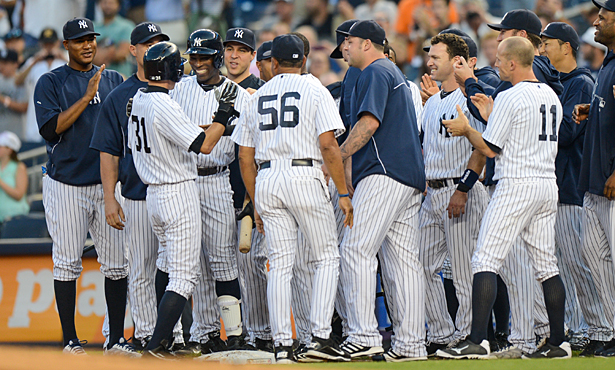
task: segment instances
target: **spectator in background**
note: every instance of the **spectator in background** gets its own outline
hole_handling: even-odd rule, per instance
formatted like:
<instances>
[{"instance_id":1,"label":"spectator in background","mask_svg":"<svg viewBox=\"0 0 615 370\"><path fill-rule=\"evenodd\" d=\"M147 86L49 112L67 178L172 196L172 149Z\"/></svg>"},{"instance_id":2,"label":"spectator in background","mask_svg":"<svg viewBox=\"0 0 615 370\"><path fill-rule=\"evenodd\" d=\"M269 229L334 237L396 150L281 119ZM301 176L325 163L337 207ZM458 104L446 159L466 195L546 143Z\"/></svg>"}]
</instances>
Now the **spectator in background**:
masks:
<instances>
[{"instance_id":1,"label":"spectator in background","mask_svg":"<svg viewBox=\"0 0 615 370\"><path fill-rule=\"evenodd\" d=\"M280 23L284 23L288 25L290 29L294 29L297 25L298 21L295 16L295 7L294 0L276 0L272 2L273 8L273 14L266 15L261 21L257 22L259 27L254 28L267 29L271 29L275 24Z\"/></svg>"},{"instance_id":2,"label":"spectator in background","mask_svg":"<svg viewBox=\"0 0 615 370\"><path fill-rule=\"evenodd\" d=\"M581 37L582 44L581 47L582 61L581 66L588 68L591 72L594 79L597 79L598 73L603 63L605 56L608 51L606 46L595 41L594 38L595 27L590 27Z\"/></svg>"},{"instance_id":3,"label":"spectator in background","mask_svg":"<svg viewBox=\"0 0 615 370\"><path fill-rule=\"evenodd\" d=\"M348 19L369 20L375 20L377 12L382 12L386 13L388 19L393 25L397 20L397 4L394 2L386 0L366 0L364 3L356 7L354 11L354 16ZM384 31L389 31L386 27Z\"/></svg>"},{"instance_id":4,"label":"spectator in background","mask_svg":"<svg viewBox=\"0 0 615 370\"><path fill-rule=\"evenodd\" d=\"M82 17L85 13L87 2L86 0L18 0L16 6L15 11L18 15L23 10L23 30L36 45L36 36L40 34L44 28L51 27L60 32L65 22L70 19L77 17ZM13 19L15 20L15 13Z\"/></svg>"},{"instance_id":5,"label":"spectator in background","mask_svg":"<svg viewBox=\"0 0 615 370\"><path fill-rule=\"evenodd\" d=\"M328 0L306 0L306 10L308 14L307 18L300 22L299 26L310 26L314 28L317 34L319 39L333 40L334 36L333 14L329 8Z\"/></svg>"},{"instance_id":6,"label":"spectator in background","mask_svg":"<svg viewBox=\"0 0 615 370\"><path fill-rule=\"evenodd\" d=\"M24 53L26 46L26 44L22 30L18 28L14 28L5 35L4 38L5 48L13 50L17 53L18 57L18 62L20 66L24 61Z\"/></svg>"},{"instance_id":7,"label":"spectator in background","mask_svg":"<svg viewBox=\"0 0 615 370\"><path fill-rule=\"evenodd\" d=\"M128 0L129 6L127 12L126 17L136 24L142 23L146 21L145 14L145 6L146 0Z\"/></svg>"},{"instance_id":8,"label":"spectator in background","mask_svg":"<svg viewBox=\"0 0 615 370\"><path fill-rule=\"evenodd\" d=\"M132 62L130 57L130 36L135 24L119 15L119 11L121 7L120 0L97 0L103 15L103 22L94 22L94 27L100 35L97 37L98 47L94 62L95 66L105 64L107 68L120 72L125 78L130 76L135 71L135 66Z\"/></svg>"},{"instance_id":9,"label":"spectator in background","mask_svg":"<svg viewBox=\"0 0 615 370\"><path fill-rule=\"evenodd\" d=\"M493 16L488 12L489 6L487 0L462 0L457 2L458 6L460 22L460 29L471 37L475 42L481 39L485 35L493 31L486 25L489 23L498 23L499 18Z\"/></svg>"},{"instance_id":10,"label":"spectator in background","mask_svg":"<svg viewBox=\"0 0 615 370\"><path fill-rule=\"evenodd\" d=\"M10 31L12 27L10 20L10 16L5 8L3 8L3 2L5 1L0 0L0 35L3 35Z\"/></svg>"},{"instance_id":11,"label":"spectator in background","mask_svg":"<svg viewBox=\"0 0 615 370\"><path fill-rule=\"evenodd\" d=\"M495 63L497 51L498 43L497 39L499 34L497 31L492 31L482 36L480 40L480 52L479 57L477 65L480 68L488 66L495 68Z\"/></svg>"},{"instance_id":12,"label":"spectator in background","mask_svg":"<svg viewBox=\"0 0 615 370\"><path fill-rule=\"evenodd\" d=\"M61 49L57 33L53 28L46 28L41 33L39 40L40 50L33 56L27 60L15 77L15 84L18 86L23 86L25 89L26 100L28 104L25 120L23 137L25 142L43 142L43 139L39 132L35 112L35 108L33 102L34 89L38 80L43 74L63 65L67 62L66 52Z\"/></svg>"},{"instance_id":13,"label":"spectator in background","mask_svg":"<svg viewBox=\"0 0 615 370\"><path fill-rule=\"evenodd\" d=\"M550 19L551 22L556 21L563 21L563 0L535 0L534 13L540 17L538 18ZM543 24L543 28L547 25Z\"/></svg>"},{"instance_id":14,"label":"spectator in background","mask_svg":"<svg viewBox=\"0 0 615 370\"><path fill-rule=\"evenodd\" d=\"M385 11L379 11L374 14L372 19L376 21L385 31L388 43L390 47L396 50L399 50L399 52L395 52L395 58L401 61L405 61L407 57L407 51L406 46L405 39L396 34L394 27L397 19L397 14L393 17Z\"/></svg>"},{"instance_id":15,"label":"spectator in background","mask_svg":"<svg viewBox=\"0 0 615 370\"><path fill-rule=\"evenodd\" d=\"M319 79L326 73L331 71L331 67L329 57L329 55L322 50L313 50L309 55L308 72L314 76ZM324 86L329 85L327 84L323 84Z\"/></svg>"},{"instance_id":16,"label":"spectator in background","mask_svg":"<svg viewBox=\"0 0 615 370\"><path fill-rule=\"evenodd\" d=\"M178 45L184 45L188 38L189 32L185 15L190 2L189 0L146 0L145 7L145 16L148 21L158 24L170 38L170 41Z\"/></svg>"},{"instance_id":17,"label":"spectator in background","mask_svg":"<svg viewBox=\"0 0 615 370\"><path fill-rule=\"evenodd\" d=\"M28 103L26 99L25 90L23 87L19 87L15 85L15 78L19 65L17 53L13 50L9 49L4 49L0 53L0 131L10 131L23 138L24 130L24 119Z\"/></svg>"},{"instance_id":18,"label":"spectator in background","mask_svg":"<svg viewBox=\"0 0 615 370\"><path fill-rule=\"evenodd\" d=\"M27 214L29 211L29 206L26 199L26 195L28 184L28 180L26 166L18 160L17 153L21 146L21 142L17 136L11 132L5 131L0 134L0 223L4 222L9 218L14 216Z\"/></svg>"}]
</instances>

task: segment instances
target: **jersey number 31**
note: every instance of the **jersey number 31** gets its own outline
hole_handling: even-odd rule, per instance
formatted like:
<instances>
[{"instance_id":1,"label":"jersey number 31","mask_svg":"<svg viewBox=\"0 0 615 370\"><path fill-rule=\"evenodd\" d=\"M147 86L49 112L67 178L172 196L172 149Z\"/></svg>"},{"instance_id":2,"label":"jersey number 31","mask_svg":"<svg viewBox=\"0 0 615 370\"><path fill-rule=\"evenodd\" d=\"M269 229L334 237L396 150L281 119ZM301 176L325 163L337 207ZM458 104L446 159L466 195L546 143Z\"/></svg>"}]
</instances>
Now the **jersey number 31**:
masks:
<instances>
[{"instance_id":1,"label":"jersey number 31","mask_svg":"<svg viewBox=\"0 0 615 370\"><path fill-rule=\"evenodd\" d=\"M132 121L135 125L136 143L135 148L138 152L144 149L145 153L150 153L151 150L148 144L146 131L145 128L145 121L143 117L141 118L140 123L138 117L132 114ZM142 131L143 139L141 139L140 135L140 131Z\"/></svg>"},{"instance_id":2,"label":"jersey number 31","mask_svg":"<svg viewBox=\"0 0 615 370\"><path fill-rule=\"evenodd\" d=\"M277 128L278 124L282 127L296 127L299 121L299 111L298 107L291 105L287 105L287 99L292 98L299 100L301 95L297 92L288 92L281 96L281 110L279 113L275 107L264 107L264 103L277 100L279 95L265 95L260 97L258 101L258 111L261 116L270 115L271 123L259 122L259 128L262 131L273 130Z\"/></svg>"}]
</instances>

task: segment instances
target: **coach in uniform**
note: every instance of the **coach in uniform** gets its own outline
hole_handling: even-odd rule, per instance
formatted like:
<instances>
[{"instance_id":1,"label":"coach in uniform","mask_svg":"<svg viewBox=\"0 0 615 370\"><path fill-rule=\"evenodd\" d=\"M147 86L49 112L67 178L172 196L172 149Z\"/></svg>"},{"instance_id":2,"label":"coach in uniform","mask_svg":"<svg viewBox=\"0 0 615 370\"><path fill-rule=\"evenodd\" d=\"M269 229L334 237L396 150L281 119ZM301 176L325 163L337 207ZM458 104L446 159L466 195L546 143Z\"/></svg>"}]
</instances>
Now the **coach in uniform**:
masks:
<instances>
[{"instance_id":1,"label":"coach in uniform","mask_svg":"<svg viewBox=\"0 0 615 370\"><path fill-rule=\"evenodd\" d=\"M47 175L43 179L43 199L47 224L53 243L52 252L55 296L63 334L64 352L76 354L85 354L77 335L74 322L76 291L76 281L82 270L81 258L88 231L93 238L102 272L105 277L105 294L110 330L109 342L106 350L116 351L115 347L123 347L125 343L123 336L127 289L127 263L124 254L124 244L120 232L107 225L104 218L103 188L101 184L99 154L89 146L96 120L103 101L112 90L124 81L120 74L91 64L96 52L96 33L90 19L74 18L63 26L64 46L69 52L69 62L41 76L35 88L34 101L39 132L46 141L48 154Z\"/></svg>"},{"instance_id":2,"label":"coach in uniform","mask_svg":"<svg viewBox=\"0 0 615 370\"><path fill-rule=\"evenodd\" d=\"M341 148L342 158L346 160L352 157L352 181L355 189L353 201L356 212L356 223L354 228L346 231L341 248L341 278L348 311L349 338L339 347L352 357L371 356L383 353L381 336L378 330L375 316L376 254L380 253L384 285L391 288L386 291L387 300L394 309L390 312L395 334L391 348L383 356L388 361L404 361L426 359L425 338L425 326L424 277L418 257L418 212L426 181L417 125L410 89L401 71L384 56L385 32L375 21L359 21L350 28L345 49L348 53L350 66L361 69L352 97L351 108L352 130ZM399 161L399 153L404 153L405 160Z\"/></svg>"},{"instance_id":3,"label":"coach in uniform","mask_svg":"<svg viewBox=\"0 0 615 370\"><path fill-rule=\"evenodd\" d=\"M143 56L149 47L161 41L168 41L169 37L155 23L145 22L136 26L131 33L130 53L136 58L137 72L110 93L103 103L89 148L100 151L101 175L105 197L105 214L108 225L123 231L130 274L128 278L128 291L135 328L134 338L144 347L148 338L152 335L156 320L156 308L157 304L155 287L156 265L159 244L148 219L145 199L147 187L140 179L134 167L132 155L127 146L128 127L128 118L127 104L139 89L147 86L143 68ZM118 178L122 185L122 195L124 199L124 208L119 203L113 194Z\"/></svg>"}]
</instances>

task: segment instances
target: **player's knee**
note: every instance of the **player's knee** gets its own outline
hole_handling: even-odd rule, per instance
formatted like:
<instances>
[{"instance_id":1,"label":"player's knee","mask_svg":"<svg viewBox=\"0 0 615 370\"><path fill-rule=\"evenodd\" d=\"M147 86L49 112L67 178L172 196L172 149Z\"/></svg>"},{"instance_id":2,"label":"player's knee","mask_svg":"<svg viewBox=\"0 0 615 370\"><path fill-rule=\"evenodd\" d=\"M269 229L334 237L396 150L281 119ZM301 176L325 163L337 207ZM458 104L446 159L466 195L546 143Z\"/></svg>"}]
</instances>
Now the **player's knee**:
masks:
<instances>
[{"instance_id":1,"label":"player's knee","mask_svg":"<svg viewBox=\"0 0 615 370\"><path fill-rule=\"evenodd\" d=\"M80 276L83 269L81 264L58 264L53 267L53 274L54 280L67 281L77 280Z\"/></svg>"},{"instance_id":2,"label":"player's knee","mask_svg":"<svg viewBox=\"0 0 615 370\"><path fill-rule=\"evenodd\" d=\"M126 265L114 267L101 265L101 272L105 277L110 279L112 280L116 280L126 278L128 275L128 270Z\"/></svg>"},{"instance_id":3,"label":"player's knee","mask_svg":"<svg viewBox=\"0 0 615 370\"><path fill-rule=\"evenodd\" d=\"M237 278L229 281L216 281L215 285L216 293L218 297L225 296L231 296L237 299L241 299L240 287L239 282Z\"/></svg>"}]
</instances>

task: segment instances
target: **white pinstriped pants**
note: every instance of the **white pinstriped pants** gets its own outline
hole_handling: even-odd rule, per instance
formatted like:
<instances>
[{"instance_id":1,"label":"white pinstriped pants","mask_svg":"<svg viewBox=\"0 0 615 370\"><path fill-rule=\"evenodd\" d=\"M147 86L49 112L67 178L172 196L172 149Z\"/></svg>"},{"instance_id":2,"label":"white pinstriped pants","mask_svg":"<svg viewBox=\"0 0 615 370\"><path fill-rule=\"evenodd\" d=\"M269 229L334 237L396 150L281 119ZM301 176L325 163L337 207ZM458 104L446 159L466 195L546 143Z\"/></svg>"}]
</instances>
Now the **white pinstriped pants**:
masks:
<instances>
[{"instance_id":1,"label":"white pinstriped pants","mask_svg":"<svg viewBox=\"0 0 615 370\"><path fill-rule=\"evenodd\" d=\"M180 183L148 186L146 201L148 213L153 230L163 248L169 275L169 281L166 290L175 292L189 299L198 281L201 260L200 253L201 235L200 231L201 213L199 205L196 200L198 199L198 191L194 180L189 180Z\"/></svg>"},{"instance_id":2,"label":"white pinstriped pants","mask_svg":"<svg viewBox=\"0 0 615 370\"><path fill-rule=\"evenodd\" d=\"M469 192L464 214L457 218L449 219L447 209L451 197L456 189L456 185L439 189L429 188L419 214L420 231L419 252L419 257L424 270L426 282L426 315L428 328L427 337L428 342L446 344L457 338L468 336L471 329L472 272L471 259L475 249L482 217L487 207L489 196L483 185L478 182ZM446 298L441 278L438 274L448 255L459 305L455 324L451 319L447 309Z\"/></svg>"},{"instance_id":3,"label":"white pinstriped pants","mask_svg":"<svg viewBox=\"0 0 615 370\"><path fill-rule=\"evenodd\" d=\"M583 209L584 209L581 238L582 242L582 253L589 268L597 291L602 303L607 322L612 330L615 320L615 271L613 263L613 255L615 251L615 201L610 201L605 197L586 192L584 196Z\"/></svg>"},{"instance_id":4,"label":"white pinstriped pants","mask_svg":"<svg viewBox=\"0 0 615 370\"><path fill-rule=\"evenodd\" d=\"M276 345L292 346L292 330L290 317L291 305L291 286L292 272L299 246L296 234L301 231L313 253L316 269L312 286L320 294L312 296L310 315L312 336L328 339L331 331L331 320L339 273L339 256L335 234L335 221L332 207L321 168L301 166L292 167L290 161L278 160L271 162L271 167L259 171L256 181L255 205L263 220L268 246L270 270L267 290L272 336Z\"/></svg>"},{"instance_id":5,"label":"white pinstriped pants","mask_svg":"<svg viewBox=\"0 0 615 370\"><path fill-rule=\"evenodd\" d=\"M395 335L392 339L392 348L398 354L410 357L419 357L426 356L425 339L425 296L424 273L418 258L419 219L418 215L421 202L421 194L419 190L402 184L385 175L370 175L360 181L355 190L353 199L354 213L354 228L347 229L340 249L341 257L341 277L348 313L349 336L348 341L365 346L382 346L382 340L375 315L376 276L377 266L376 254L380 253L381 270L392 324Z\"/></svg>"},{"instance_id":6,"label":"white pinstriped pants","mask_svg":"<svg viewBox=\"0 0 615 370\"><path fill-rule=\"evenodd\" d=\"M54 279L61 281L72 281L78 278L83 268L81 260L88 230L94 242L97 254L101 272L106 277L116 280L126 277L128 273L128 266L124 251L124 245L123 234L106 223L104 205L103 189L101 184L85 186L71 186L55 180L48 176L43 176L43 200L47 225L51 237L53 241L52 256L54 266L53 271Z\"/></svg>"}]
</instances>

